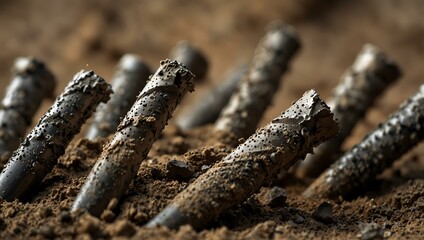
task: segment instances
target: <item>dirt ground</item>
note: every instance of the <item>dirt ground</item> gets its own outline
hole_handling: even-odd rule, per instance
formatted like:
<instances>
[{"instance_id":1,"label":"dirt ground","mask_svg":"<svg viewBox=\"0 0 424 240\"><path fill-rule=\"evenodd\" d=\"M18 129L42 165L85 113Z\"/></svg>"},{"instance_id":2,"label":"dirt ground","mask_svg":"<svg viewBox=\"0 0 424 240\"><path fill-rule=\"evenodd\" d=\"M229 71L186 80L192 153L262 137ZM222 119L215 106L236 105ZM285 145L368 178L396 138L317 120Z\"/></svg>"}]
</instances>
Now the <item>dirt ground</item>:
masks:
<instances>
[{"instance_id":1,"label":"dirt ground","mask_svg":"<svg viewBox=\"0 0 424 240\"><path fill-rule=\"evenodd\" d=\"M400 65L404 76L387 91L356 129L345 145L346 150L353 145L398 107L399 103L416 92L424 77L421 61L424 54L424 2L419 0L400 1L394 0L363 0L239 1L208 0L204 1L179 0L175 1L50 1L8 0L0 3L0 82L1 93L9 82L11 65L16 57L30 55L40 58L52 69L59 83L56 90L58 95L75 73L81 69L92 69L109 82L115 65L123 53L130 52L140 54L154 70L178 40L188 40L203 50L211 63L207 80L197 85L195 92L187 96L175 113L201 99L202 94L221 80L229 69L241 62L249 62L268 21L280 19L295 26L302 40L302 50L295 58L261 124L265 124L299 98L304 91L315 88L325 100L331 96L331 90L338 82L345 69L350 66L364 43L375 43ZM154 146L148 158L142 165L136 178L120 203L98 219L84 213L70 214L68 210L107 139L92 142L77 136L57 165L27 202L7 202L0 199L0 238L75 238L84 239L95 238L128 237L148 239L298 239L322 238L342 239L363 238L420 239L424 234L424 145L419 145L385 172L364 192L350 200L330 202L333 208L333 216L330 222L316 219L312 214L324 200L305 199L301 193L311 181L289 177L279 184L287 190L287 200L276 206L263 205L257 194L212 222L205 230L198 232L186 225L176 232L164 228L148 229L140 227L166 206L172 198L204 171L202 166L212 164L230 152L237 142L233 139L205 135L210 126L183 133L176 130L171 120L163 135ZM167 176L166 165L171 160L185 161L194 172L190 178L182 180ZM37 120L52 103L52 99L44 103L36 117Z\"/></svg>"}]
</instances>

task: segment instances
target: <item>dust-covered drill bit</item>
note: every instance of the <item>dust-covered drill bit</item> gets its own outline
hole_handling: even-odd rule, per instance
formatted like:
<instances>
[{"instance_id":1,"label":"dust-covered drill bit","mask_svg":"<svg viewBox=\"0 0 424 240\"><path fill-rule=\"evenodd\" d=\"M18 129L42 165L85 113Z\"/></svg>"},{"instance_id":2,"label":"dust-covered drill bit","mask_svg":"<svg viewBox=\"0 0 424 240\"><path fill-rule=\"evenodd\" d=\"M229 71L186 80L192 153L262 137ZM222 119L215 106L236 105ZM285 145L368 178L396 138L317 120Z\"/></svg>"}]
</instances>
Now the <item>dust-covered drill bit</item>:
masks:
<instances>
[{"instance_id":1,"label":"dust-covered drill bit","mask_svg":"<svg viewBox=\"0 0 424 240\"><path fill-rule=\"evenodd\" d=\"M260 129L221 161L217 163L174 198L172 202L145 226L152 227L161 225L174 229L184 224L188 224L197 229L204 227L211 220L215 218L228 209L241 203L260 189L264 182L272 179L282 169L286 170L297 161L302 158L316 146L322 142L337 134L339 128L328 106L321 100L316 92L312 90L307 92L297 102L266 126Z\"/></svg>"},{"instance_id":2,"label":"dust-covered drill bit","mask_svg":"<svg viewBox=\"0 0 424 240\"><path fill-rule=\"evenodd\" d=\"M177 118L177 126L183 130L187 130L207 124L215 122L219 115L221 111L225 106L228 102L231 96L236 89L245 74L247 69L247 65L242 65L231 71L225 80L203 96L193 105L184 110Z\"/></svg>"},{"instance_id":3,"label":"dust-covered drill bit","mask_svg":"<svg viewBox=\"0 0 424 240\"><path fill-rule=\"evenodd\" d=\"M53 168L58 159L64 152L68 144L79 131L82 125L95 109L99 103L107 101L111 92L111 87L103 79L96 75L91 71L82 71L75 75L73 80L67 86L64 91L40 120L37 125L23 141L5 166L0 175L0 197L9 201L23 198L29 191L33 190Z\"/></svg>"},{"instance_id":4,"label":"dust-covered drill bit","mask_svg":"<svg viewBox=\"0 0 424 240\"><path fill-rule=\"evenodd\" d=\"M300 44L297 35L291 26L284 25L279 22L275 22L269 25L266 35L262 39L257 47L255 55L247 73L238 87L238 91L234 93L226 107L224 108L215 124L215 131L224 131L233 133L237 137L248 137L253 133L264 112L271 102L274 94L277 90L279 85L280 79L287 67L290 60L300 47Z\"/></svg>"},{"instance_id":5,"label":"dust-covered drill bit","mask_svg":"<svg viewBox=\"0 0 424 240\"><path fill-rule=\"evenodd\" d=\"M192 72L195 76L195 83L204 79L207 73L208 67L208 62L206 58L202 52L187 41L181 41L176 44L176 46L171 50L169 55L170 59L176 60L180 62L185 65L188 70Z\"/></svg>"},{"instance_id":6,"label":"dust-covered drill bit","mask_svg":"<svg viewBox=\"0 0 424 240\"><path fill-rule=\"evenodd\" d=\"M380 124L378 128L368 135L358 144L342 156L314 181L303 194L308 197L338 198L339 196L343 197L355 195L355 190L362 189L381 172L417 144L424 139L424 85L422 85L418 93L402 104L399 110L390 116L385 123Z\"/></svg>"},{"instance_id":7,"label":"dust-covered drill bit","mask_svg":"<svg viewBox=\"0 0 424 240\"><path fill-rule=\"evenodd\" d=\"M336 119L338 119L341 129L337 136L323 144L314 150L315 154L308 155L295 170L300 177L317 177L336 160L344 140L348 137L358 121L362 119L368 110L379 96L393 83L400 77L400 70L396 64L378 48L370 44L366 44L360 52L351 68L342 76L340 84L335 88L333 99L328 103Z\"/></svg>"},{"instance_id":8,"label":"dust-covered drill bit","mask_svg":"<svg viewBox=\"0 0 424 240\"><path fill-rule=\"evenodd\" d=\"M32 57L22 57L16 59L12 72L13 76L1 103L0 116L0 165L6 162L10 155L19 146L20 140L24 137L26 130L31 123L33 117L40 105L43 99L49 97L53 97L56 82L52 74L42 62Z\"/></svg>"},{"instance_id":9,"label":"dust-covered drill bit","mask_svg":"<svg viewBox=\"0 0 424 240\"><path fill-rule=\"evenodd\" d=\"M114 133L121 120L132 106L135 101L137 96L145 86L151 72L149 68L137 55L131 54L127 54L123 56L118 64L115 74L112 81L112 89L114 93L111 95L111 99L106 103L103 103L99 105L94 115L93 121L85 137L89 139L94 139L98 137L106 137Z\"/></svg>"},{"instance_id":10,"label":"dust-covered drill bit","mask_svg":"<svg viewBox=\"0 0 424 240\"><path fill-rule=\"evenodd\" d=\"M93 215L99 216L113 198L119 199L128 187L133 178L135 177L141 163L146 157L154 141L158 138L178 104L187 91L192 91L194 75L189 71L180 63L176 61L167 60L161 61L161 65L156 72L147 83L143 90L138 96L136 101L119 126L113 138L105 147L99 159L87 178L72 207L73 210L80 209L85 209Z\"/></svg>"}]
</instances>

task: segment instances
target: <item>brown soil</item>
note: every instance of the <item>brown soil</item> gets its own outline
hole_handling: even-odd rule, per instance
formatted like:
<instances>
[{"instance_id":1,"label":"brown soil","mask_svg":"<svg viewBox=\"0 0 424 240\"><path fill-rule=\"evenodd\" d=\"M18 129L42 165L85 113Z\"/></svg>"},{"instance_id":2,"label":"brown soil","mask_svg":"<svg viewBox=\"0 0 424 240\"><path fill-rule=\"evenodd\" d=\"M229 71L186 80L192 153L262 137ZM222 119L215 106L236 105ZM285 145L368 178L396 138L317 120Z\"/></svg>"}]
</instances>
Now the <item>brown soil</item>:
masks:
<instances>
[{"instance_id":1,"label":"brown soil","mask_svg":"<svg viewBox=\"0 0 424 240\"><path fill-rule=\"evenodd\" d=\"M177 41L183 39L190 40L204 51L212 65L206 82L196 85L196 92L184 99L183 105L187 106L214 84L220 81L226 70L242 61L249 61L268 21L282 19L296 27L302 40L303 49L293 62L290 73L284 78L273 104L262 121L261 126L268 122L301 96L304 91L314 87L324 99L329 97L341 74L352 62L364 43L371 42L383 49L401 65L404 77L385 94L359 125L345 147L353 145L398 107L399 103L416 92L424 77L421 64L424 53L424 22L421 15L424 9L424 2L419 0L401 1L389 0L325 1L326 5L313 4L314 0L303 0L296 4L278 0L256 1L174 1L166 4L161 1L72 1L57 1L47 4L43 1L1 1L0 6L0 43L3 48L0 55L0 89L8 84L13 59L22 55L33 55L44 60L56 75L59 83L56 93L60 93L74 74L82 68L90 68L106 79L111 79L114 65L123 53L132 52L141 54L154 70ZM382 236L395 239L404 238L418 239L424 235L424 149L421 144L385 172L363 192L358 192L354 198L329 202L334 210L332 218L319 218L314 212L324 201L303 198L301 193L311 181L288 176L277 183L287 191L287 201L281 200L281 204L265 204L262 198L265 194L255 195L210 223L205 230L197 232L187 225L175 232L164 228L148 229L140 227L166 206L176 194L180 192L210 166L230 152L238 143L236 139L222 135L211 136L205 133L212 132L209 126L184 133L177 131L171 121L138 171L138 175L120 202L112 201L99 220L84 213L69 214L69 209L85 178L99 156L107 139L89 141L77 136L57 165L26 202L7 202L0 199L0 238L91 238L130 237L148 239L242 239L298 239L323 238L350 239L360 236L366 239ZM189 166L190 171L180 174L170 174L166 164L172 160L181 160ZM52 102L47 101L37 115L41 116Z\"/></svg>"}]
</instances>

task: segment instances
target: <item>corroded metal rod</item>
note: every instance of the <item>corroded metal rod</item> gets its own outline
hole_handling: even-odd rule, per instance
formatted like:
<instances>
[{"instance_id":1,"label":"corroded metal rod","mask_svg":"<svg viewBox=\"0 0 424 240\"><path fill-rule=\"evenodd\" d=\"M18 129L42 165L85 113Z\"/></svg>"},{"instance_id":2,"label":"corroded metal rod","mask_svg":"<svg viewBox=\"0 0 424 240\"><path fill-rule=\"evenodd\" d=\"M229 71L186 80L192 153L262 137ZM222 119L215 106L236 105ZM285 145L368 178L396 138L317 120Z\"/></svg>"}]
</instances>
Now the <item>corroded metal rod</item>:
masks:
<instances>
[{"instance_id":1,"label":"corroded metal rod","mask_svg":"<svg viewBox=\"0 0 424 240\"><path fill-rule=\"evenodd\" d=\"M5 166L0 175L0 197L6 200L11 201L22 198L42 181L47 174L52 170L57 160L64 152L67 146L74 136L79 132L82 125L90 116L100 102L108 101L111 88L103 79L96 75L91 71L80 71L68 85L52 106L42 117L37 125L23 141Z\"/></svg>"},{"instance_id":2,"label":"corroded metal rod","mask_svg":"<svg viewBox=\"0 0 424 240\"><path fill-rule=\"evenodd\" d=\"M92 140L98 137L106 137L114 133L121 120L131 107L135 101L137 96L145 86L151 72L148 66L137 55L131 54L127 54L123 56L118 64L115 74L112 81L112 89L114 93L111 95L111 99L106 103L103 103L99 105L95 113L90 127L87 132L86 137L87 138Z\"/></svg>"},{"instance_id":3,"label":"corroded metal rod","mask_svg":"<svg viewBox=\"0 0 424 240\"><path fill-rule=\"evenodd\" d=\"M231 96L236 89L245 74L247 69L247 65L242 65L233 70L228 76L225 80L203 96L194 104L186 109L178 116L177 121L177 126L183 130L187 130L207 124L215 122L219 115L222 110L228 102Z\"/></svg>"},{"instance_id":4,"label":"corroded metal rod","mask_svg":"<svg viewBox=\"0 0 424 240\"><path fill-rule=\"evenodd\" d=\"M6 162L9 158L12 152L19 146L20 140L24 137L26 130L31 123L33 117L40 105L43 99L49 97L53 97L56 82L52 74L42 62L32 57L22 57L16 59L12 72L13 76L1 103L0 116L0 165Z\"/></svg>"},{"instance_id":5,"label":"corroded metal rod","mask_svg":"<svg viewBox=\"0 0 424 240\"><path fill-rule=\"evenodd\" d=\"M249 137L256 129L256 127L266 109L270 104L274 94L277 90L280 82L280 78L286 70L289 62L300 47L300 44L297 35L291 26L284 25L279 22L275 22L269 25L266 35L262 39L257 47L255 55L247 73L241 82L237 92L234 93L226 107L224 108L215 124L215 131L224 131L233 133L237 137Z\"/></svg>"},{"instance_id":6,"label":"corroded metal rod","mask_svg":"<svg viewBox=\"0 0 424 240\"><path fill-rule=\"evenodd\" d=\"M308 197L338 198L340 196L344 197L353 194L355 190L365 186L369 181L373 179L386 168L392 165L392 163L424 139L424 85L422 85L418 93L402 104L399 110L389 117L387 121L382 124L348 152L341 157L314 181L303 194Z\"/></svg>"},{"instance_id":7,"label":"corroded metal rod","mask_svg":"<svg viewBox=\"0 0 424 240\"><path fill-rule=\"evenodd\" d=\"M93 168L77 197L72 207L74 211L78 209L85 209L93 215L99 216L113 198L120 199L136 174L142 161L146 158L149 151L152 145L161 133L167 122L171 117L174 110L186 92L193 90L193 83L194 75L189 71L180 63L176 61L166 60L161 62L161 65L138 96L136 101L119 126L113 138L105 147L99 159Z\"/></svg>"},{"instance_id":8,"label":"corroded metal rod","mask_svg":"<svg viewBox=\"0 0 424 240\"><path fill-rule=\"evenodd\" d=\"M171 203L145 226L152 227L160 225L175 229L184 224L188 224L197 229L204 227L208 222L230 208L243 202L250 196L259 190L265 181L273 178L282 169L286 170L297 161L302 158L316 146L322 142L337 134L339 128L328 106L321 100L316 92L312 90L305 93L303 97L265 127L260 129L221 161L217 163L174 198Z\"/></svg>"},{"instance_id":9,"label":"corroded metal rod","mask_svg":"<svg viewBox=\"0 0 424 240\"><path fill-rule=\"evenodd\" d=\"M340 154L340 149L344 141L349 135L359 120L363 118L367 111L373 104L377 98L383 94L385 90L399 78L401 74L397 65L378 48L370 44L366 44L356 59L352 67L342 76L341 81L335 90L333 99L329 104L336 118L342 127L339 134L314 150L315 154L308 155L299 165L296 170L296 174L301 177L316 177L320 174L334 162Z\"/></svg>"},{"instance_id":10,"label":"corroded metal rod","mask_svg":"<svg viewBox=\"0 0 424 240\"><path fill-rule=\"evenodd\" d=\"M176 44L176 46L171 50L169 55L170 59L176 60L180 62L185 65L188 70L192 72L195 76L195 82L198 82L204 79L207 73L209 63L204 55L201 50L197 48L191 44L187 41L181 41Z\"/></svg>"}]
</instances>

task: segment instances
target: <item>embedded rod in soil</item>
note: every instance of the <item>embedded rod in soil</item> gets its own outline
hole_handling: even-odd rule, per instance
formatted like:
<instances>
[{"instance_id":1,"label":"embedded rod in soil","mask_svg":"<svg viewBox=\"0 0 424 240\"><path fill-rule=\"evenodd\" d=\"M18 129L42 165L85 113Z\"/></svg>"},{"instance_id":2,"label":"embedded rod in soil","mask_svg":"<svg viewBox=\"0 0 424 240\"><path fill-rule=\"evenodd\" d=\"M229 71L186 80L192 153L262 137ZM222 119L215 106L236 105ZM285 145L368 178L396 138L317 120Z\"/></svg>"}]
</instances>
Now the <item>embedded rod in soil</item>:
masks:
<instances>
[{"instance_id":1,"label":"embedded rod in soil","mask_svg":"<svg viewBox=\"0 0 424 240\"><path fill-rule=\"evenodd\" d=\"M96 75L91 71L81 71L75 75L73 80L67 86L64 91L40 120L37 125L31 132L22 142L17 150L13 154L0 175L0 197L10 201L23 198L29 191L33 190L53 168L58 158L64 153L65 149L74 136L79 132L82 125L90 116L100 102L108 101L111 88L103 79Z\"/></svg>"},{"instance_id":2,"label":"embedded rod in soil","mask_svg":"<svg viewBox=\"0 0 424 240\"><path fill-rule=\"evenodd\" d=\"M103 103L99 105L94 115L93 121L87 132L86 138L93 140L98 137L106 137L114 133L122 117L124 117L135 101L137 96L143 89L151 73L149 68L137 55L131 54L127 54L123 56L118 64L115 74L112 81L112 89L114 93L111 95L111 99L106 103Z\"/></svg>"},{"instance_id":3,"label":"embedded rod in soil","mask_svg":"<svg viewBox=\"0 0 424 240\"><path fill-rule=\"evenodd\" d=\"M120 199L132 180L136 175L141 163L146 157L154 141L158 138L166 124L171 117L174 110L186 92L193 91L193 83L194 75L189 71L180 63L176 61L166 60L161 62L160 66L139 95L136 101L119 126L112 140L107 144L95 166L92 169L89 175L77 197L72 207L74 211L78 209L85 209L93 215L99 216L113 198Z\"/></svg>"},{"instance_id":4,"label":"embedded rod in soil","mask_svg":"<svg viewBox=\"0 0 424 240\"><path fill-rule=\"evenodd\" d=\"M40 105L43 99L49 97L53 96L56 83L55 79L51 73L43 63L35 58L27 57L16 58L12 72L13 74L11 82L6 90L5 95L1 103L0 116L0 170L4 163L8 160L11 154L19 145L20 141L24 136L26 130L31 123L33 117Z\"/></svg>"},{"instance_id":5,"label":"embedded rod in soil","mask_svg":"<svg viewBox=\"0 0 424 240\"><path fill-rule=\"evenodd\" d=\"M422 85L419 92L401 105L399 110L389 117L388 120L368 135L357 145L341 157L327 170L318 177L303 193L305 196L313 198L317 197L332 198L351 196L355 194L355 190L358 190L366 186L369 181L373 179L386 168L392 165L392 163L424 139L424 85Z\"/></svg>"},{"instance_id":6,"label":"embedded rod in soil","mask_svg":"<svg viewBox=\"0 0 424 240\"><path fill-rule=\"evenodd\" d=\"M242 65L233 70L228 76L223 83L218 85L204 96L201 97L200 101L196 102L193 106L191 106L180 114L177 119L177 126L183 130L187 130L207 124L215 122L219 115L221 111L225 106L228 102L231 96L236 89L245 74L247 69L247 65Z\"/></svg>"},{"instance_id":7,"label":"embedded rod in soil","mask_svg":"<svg viewBox=\"0 0 424 240\"><path fill-rule=\"evenodd\" d=\"M215 131L224 131L233 133L237 137L249 137L256 129L256 127L266 109L270 104L274 95L278 88L281 77L286 70L289 62L300 47L300 44L297 35L291 26L284 25L279 22L275 22L270 25L266 34L259 43L254 57L247 73L244 77L239 86L237 92L234 92L228 103L221 113L215 124Z\"/></svg>"},{"instance_id":8,"label":"embedded rod in soil","mask_svg":"<svg viewBox=\"0 0 424 240\"><path fill-rule=\"evenodd\" d=\"M198 82L204 79L207 73L208 67L208 62L206 58L202 52L197 48L192 45L187 41L179 41L176 45L169 53L170 59L176 60L180 62L185 65L185 67L195 75L195 82Z\"/></svg>"},{"instance_id":9,"label":"embedded rod in soil","mask_svg":"<svg viewBox=\"0 0 424 240\"><path fill-rule=\"evenodd\" d=\"M317 145L337 134L339 128L328 106L322 101L314 90L310 90L287 110L265 127L260 129L221 161L217 163L174 198L171 203L145 226L152 227L160 225L175 229L184 224L188 224L197 229L204 227L211 220L230 208L241 203L260 189L264 182L270 180L282 169L286 170L297 161L301 159Z\"/></svg>"},{"instance_id":10,"label":"embedded rod in soil","mask_svg":"<svg viewBox=\"0 0 424 240\"><path fill-rule=\"evenodd\" d=\"M299 165L296 170L296 174L301 177L317 177L336 160L344 140L348 137L358 121L363 118L367 111L373 104L378 97L383 94L385 90L399 78L401 74L397 65L389 57L376 47L370 44L366 44L361 51L350 69L342 76L340 84L335 88L333 100L329 103L336 119L338 119L341 129L338 135L318 147L314 150L315 154L308 155Z\"/></svg>"}]
</instances>

